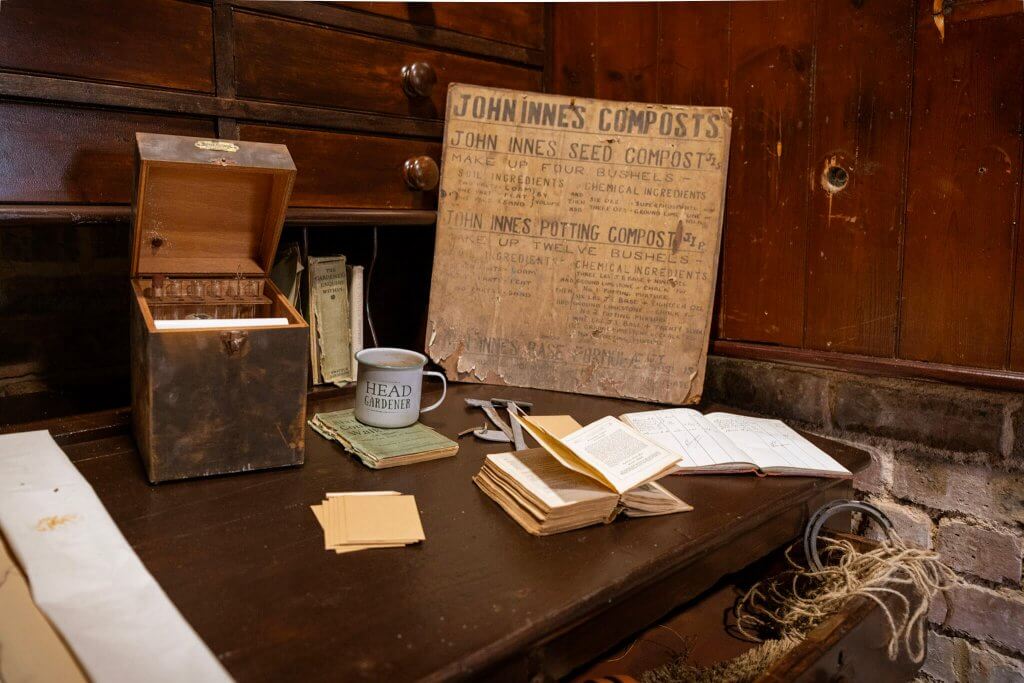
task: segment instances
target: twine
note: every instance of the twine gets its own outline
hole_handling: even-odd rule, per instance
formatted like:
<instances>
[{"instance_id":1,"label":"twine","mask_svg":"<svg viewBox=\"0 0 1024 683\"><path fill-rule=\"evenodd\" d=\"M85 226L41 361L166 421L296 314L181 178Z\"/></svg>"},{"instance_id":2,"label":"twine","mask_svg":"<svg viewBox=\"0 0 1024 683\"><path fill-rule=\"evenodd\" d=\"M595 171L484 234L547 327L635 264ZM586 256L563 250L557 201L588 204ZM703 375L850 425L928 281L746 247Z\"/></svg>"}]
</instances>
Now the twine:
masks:
<instances>
[{"instance_id":1,"label":"twine","mask_svg":"<svg viewBox=\"0 0 1024 683\"><path fill-rule=\"evenodd\" d=\"M755 680L776 661L804 640L809 632L835 614L852 598L861 596L874 602L883 613L889 627L888 658L895 661L903 651L915 664L924 661L927 616L934 598L960 581L934 551L909 548L895 533L888 540L867 553L858 551L850 541L826 537L820 539L825 545L822 554L829 562L820 572L807 569L792 559L795 544L784 553L790 569L753 585L734 607L736 632L760 645L734 659L703 668L688 665L683 657L665 666L646 672L641 678L642 683L702 683L712 681L746 682Z\"/></svg>"},{"instance_id":2,"label":"twine","mask_svg":"<svg viewBox=\"0 0 1024 683\"><path fill-rule=\"evenodd\" d=\"M762 642L766 636L803 639L809 631L837 612L851 598L861 596L876 603L885 617L889 627L888 657L895 661L903 650L915 664L924 661L927 618L933 598L959 582L958 577L941 562L937 552L907 547L896 534L892 539L867 552L859 552L848 540L822 537L826 544L824 553L832 562L817 572L804 569L792 559L790 546L785 555L791 569L752 586L735 607L736 627L741 634L756 642Z\"/></svg>"}]
</instances>

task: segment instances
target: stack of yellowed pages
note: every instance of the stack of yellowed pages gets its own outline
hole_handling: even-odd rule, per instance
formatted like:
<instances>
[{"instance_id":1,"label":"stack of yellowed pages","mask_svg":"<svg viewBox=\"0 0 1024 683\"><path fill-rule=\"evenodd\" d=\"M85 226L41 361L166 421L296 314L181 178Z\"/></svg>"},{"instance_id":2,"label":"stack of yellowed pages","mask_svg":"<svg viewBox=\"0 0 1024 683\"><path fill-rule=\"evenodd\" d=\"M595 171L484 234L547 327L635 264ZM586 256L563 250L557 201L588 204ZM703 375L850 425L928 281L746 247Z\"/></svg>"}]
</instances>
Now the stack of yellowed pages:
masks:
<instances>
[{"instance_id":1,"label":"stack of yellowed pages","mask_svg":"<svg viewBox=\"0 0 1024 683\"><path fill-rule=\"evenodd\" d=\"M403 495L394 491L372 491L364 492L328 493L326 499L311 508L324 532L325 549L334 551L338 554L370 549L402 547L423 541L425 537L415 499L413 495Z\"/></svg>"},{"instance_id":2,"label":"stack of yellowed pages","mask_svg":"<svg viewBox=\"0 0 1024 683\"><path fill-rule=\"evenodd\" d=\"M605 418L583 428L569 416L518 416L522 426L541 444L542 448L487 456L481 470L474 478L475 483L530 533L538 535L554 534L594 524L611 522L619 513L635 517L669 514L693 509L654 481L675 470L678 458L614 418Z\"/></svg>"}]
</instances>

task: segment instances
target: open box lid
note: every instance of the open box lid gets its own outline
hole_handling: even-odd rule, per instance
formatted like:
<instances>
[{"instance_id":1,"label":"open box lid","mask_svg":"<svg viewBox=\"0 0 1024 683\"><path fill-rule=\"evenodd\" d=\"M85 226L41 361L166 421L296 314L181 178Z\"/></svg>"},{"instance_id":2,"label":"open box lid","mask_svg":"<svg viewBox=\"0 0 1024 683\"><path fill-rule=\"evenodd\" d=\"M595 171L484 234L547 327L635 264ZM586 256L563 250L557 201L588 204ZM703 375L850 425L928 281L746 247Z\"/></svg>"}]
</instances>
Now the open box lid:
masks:
<instances>
[{"instance_id":1,"label":"open box lid","mask_svg":"<svg viewBox=\"0 0 1024 683\"><path fill-rule=\"evenodd\" d=\"M296 171L288 150L284 145L230 140L218 140L136 132L137 150L136 182L133 197L133 245L131 271L133 277L158 274L175 275L268 275L273 264Z\"/></svg>"}]
</instances>

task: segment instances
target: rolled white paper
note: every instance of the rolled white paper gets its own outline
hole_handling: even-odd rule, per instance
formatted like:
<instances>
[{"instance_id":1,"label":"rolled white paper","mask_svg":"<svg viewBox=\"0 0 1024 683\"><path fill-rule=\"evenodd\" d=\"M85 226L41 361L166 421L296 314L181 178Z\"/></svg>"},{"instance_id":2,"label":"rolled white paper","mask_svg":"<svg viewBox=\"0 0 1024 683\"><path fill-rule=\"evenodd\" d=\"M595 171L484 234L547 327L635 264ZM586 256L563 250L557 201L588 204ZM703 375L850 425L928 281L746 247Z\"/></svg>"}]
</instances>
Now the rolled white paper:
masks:
<instances>
[{"instance_id":1,"label":"rolled white paper","mask_svg":"<svg viewBox=\"0 0 1024 683\"><path fill-rule=\"evenodd\" d=\"M86 480L45 430L0 436L0 529L27 576L35 603L59 631L92 681L101 682L177 683L182 682L229 683L230 676L167 597L129 545Z\"/></svg>"},{"instance_id":2,"label":"rolled white paper","mask_svg":"<svg viewBox=\"0 0 1024 683\"><path fill-rule=\"evenodd\" d=\"M191 319L169 320L155 320L154 323L157 330L207 329L232 329L277 326L285 326L289 324L288 318L280 317L275 318L225 319Z\"/></svg>"}]
</instances>

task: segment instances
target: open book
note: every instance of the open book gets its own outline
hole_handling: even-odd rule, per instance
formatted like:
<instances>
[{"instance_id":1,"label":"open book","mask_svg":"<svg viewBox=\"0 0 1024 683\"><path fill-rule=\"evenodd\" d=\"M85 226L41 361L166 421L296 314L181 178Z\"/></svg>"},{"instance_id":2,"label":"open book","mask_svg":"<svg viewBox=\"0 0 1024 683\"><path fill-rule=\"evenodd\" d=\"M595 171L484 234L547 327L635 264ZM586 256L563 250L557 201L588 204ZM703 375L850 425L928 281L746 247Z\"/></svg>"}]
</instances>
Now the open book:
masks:
<instances>
[{"instance_id":1,"label":"open book","mask_svg":"<svg viewBox=\"0 0 1024 683\"><path fill-rule=\"evenodd\" d=\"M692 409L676 408L624 414L620 419L647 438L676 455L680 473L713 473L758 472L768 475L815 476L840 478L853 476L850 472L826 453L779 420L749 417L725 413L702 414Z\"/></svg>"},{"instance_id":2,"label":"open book","mask_svg":"<svg viewBox=\"0 0 1024 683\"><path fill-rule=\"evenodd\" d=\"M640 436L613 417L605 418L583 428L569 416L519 417L520 423L544 448L487 456L474 482L524 528L534 535L546 535L611 521L621 512L629 516L648 516L690 511L691 507L653 481L675 468L676 456Z\"/></svg>"}]
</instances>

